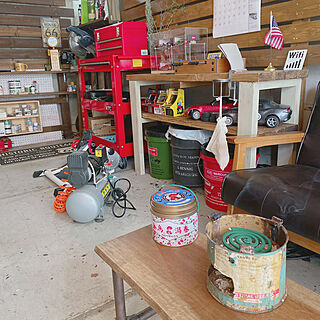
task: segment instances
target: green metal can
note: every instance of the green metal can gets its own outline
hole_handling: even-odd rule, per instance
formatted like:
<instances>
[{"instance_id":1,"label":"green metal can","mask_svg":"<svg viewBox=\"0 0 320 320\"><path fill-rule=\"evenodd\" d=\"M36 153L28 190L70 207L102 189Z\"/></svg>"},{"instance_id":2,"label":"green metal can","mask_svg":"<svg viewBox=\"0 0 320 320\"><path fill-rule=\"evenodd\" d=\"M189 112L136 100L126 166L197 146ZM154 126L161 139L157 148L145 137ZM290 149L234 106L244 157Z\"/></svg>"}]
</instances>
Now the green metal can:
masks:
<instances>
[{"instance_id":1,"label":"green metal can","mask_svg":"<svg viewBox=\"0 0 320 320\"><path fill-rule=\"evenodd\" d=\"M150 172L151 176L157 179L163 179L165 180L172 179L172 162L171 147L169 141L165 138L165 134L167 130L167 126L153 126L146 129L146 138L148 149L148 153L150 168Z\"/></svg>"}]
</instances>

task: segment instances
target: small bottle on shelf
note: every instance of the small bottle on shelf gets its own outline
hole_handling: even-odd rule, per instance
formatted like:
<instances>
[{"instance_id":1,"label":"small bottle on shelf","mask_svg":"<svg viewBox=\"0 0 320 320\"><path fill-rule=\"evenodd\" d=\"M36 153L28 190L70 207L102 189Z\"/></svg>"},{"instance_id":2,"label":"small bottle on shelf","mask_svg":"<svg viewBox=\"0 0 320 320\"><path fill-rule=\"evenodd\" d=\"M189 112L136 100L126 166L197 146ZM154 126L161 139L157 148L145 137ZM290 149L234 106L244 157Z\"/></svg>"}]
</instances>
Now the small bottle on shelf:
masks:
<instances>
[{"instance_id":1,"label":"small bottle on shelf","mask_svg":"<svg viewBox=\"0 0 320 320\"><path fill-rule=\"evenodd\" d=\"M33 84L32 85L35 89L35 93L39 93L39 83L38 85L37 81L33 81Z\"/></svg>"},{"instance_id":2,"label":"small bottle on shelf","mask_svg":"<svg viewBox=\"0 0 320 320\"><path fill-rule=\"evenodd\" d=\"M99 19L99 10L100 4L99 0L95 0L95 19Z\"/></svg>"},{"instance_id":3,"label":"small bottle on shelf","mask_svg":"<svg viewBox=\"0 0 320 320\"><path fill-rule=\"evenodd\" d=\"M15 108L15 116L18 117L23 116L23 113L21 108L19 107L20 108Z\"/></svg>"},{"instance_id":4,"label":"small bottle on shelf","mask_svg":"<svg viewBox=\"0 0 320 320\"><path fill-rule=\"evenodd\" d=\"M32 107L31 108L31 113L34 117L34 115L38 115L38 109L34 106Z\"/></svg>"},{"instance_id":5,"label":"small bottle on shelf","mask_svg":"<svg viewBox=\"0 0 320 320\"><path fill-rule=\"evenodd\" d=\"M83 23L82 22L82 13L81 4L79 4L78 11L79 24Z\"/></svg>"},{"instance_id":6,"label":"small bottle on shelf","mask_svg":"<svg viewBox=\"0 0 320 320\"><path fill-rule=\"evenodd\" d=\"M16 124L15 128L16 126L16 133L21 133L22 131L22 125L20 124Z\"/></svg>"},{"instance_id":7,"label":"small bottle on shelf","mask_svg":"<svg viewBox=\"0 0 320 320\"><path fill-rule=\"evenodd\" d=\"M31 120L29 119L31 118L27 118L26 123L27 131L32 132L33 132L33 124Z\"/></svg>"},{"instance_id":8,"label":"small bottle on shelf","mask_svg":"<svg viewBox=\"0 0 320 320\"><path fill-rule=\"evenodd\" d=\"M13 134L12 133L12 128L11 128L12 126L10 121L9 120L5 120L4 123L5 135Z\"/></svg>"},{"instance_id":9,"label":"small bottle on shelf","mask_svg":"<svg viewBox=\"0 0 320 320\"><path fill-rule=\"evenodd\" d=\"M73 91L72 87L72 83L71 81L69 85L68 83L67 92L72 92Z\"/></svg>"},{"instance_id":10,"label":"small bottle on shelf","mask_svg":"<svg viewBox=\"0 0 320 320\"><path fill-rule=\"evenodd\" d=\"M88 5L88 21L91 22L91 21L95 20L95 9L94 0L89 0L87 1Z\"/></svg>"},{"instance_id":11,"label":"small bottle on shelf","mask_svg":"<svg viewBox=\"0 0 320 320\"><path fill-rule=\"evenodd\" d=\"M33 131L39 131L40 129L39 124L36 122L34 122L33 125Z\"/></svg>"}]
</instances>

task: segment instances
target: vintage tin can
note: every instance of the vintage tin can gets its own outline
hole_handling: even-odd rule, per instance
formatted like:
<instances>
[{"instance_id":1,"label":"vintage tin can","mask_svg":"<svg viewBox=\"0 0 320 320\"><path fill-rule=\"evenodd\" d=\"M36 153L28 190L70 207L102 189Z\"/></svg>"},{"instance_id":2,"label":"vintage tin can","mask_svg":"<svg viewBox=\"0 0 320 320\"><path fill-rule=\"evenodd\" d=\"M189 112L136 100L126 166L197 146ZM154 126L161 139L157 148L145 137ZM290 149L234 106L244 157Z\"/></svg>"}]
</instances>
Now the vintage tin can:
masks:
<instances>
[{"instance_id":1,"label":"vintage tin can","mask_svg":"<svg viewBox=\"0 0 320 320\"><path fill-rule=\"evenodd\" d=\"M196 197L191 191L185 189L171 188L169 189L165 189L154 193L151 199L151 210L153 221L152 225L153 227L153 239L160 244L165 246L178 247L190 244L195 241L198 235L198 207Z\"/></svg>"},{"instance_id":2,"label":"vintage tin can","mask_svg":"<svg viewBox=\"0 0 320 320\"><path fill-rule=\"evenodd\" d=\"M270 311L282 304L286 297L286 247L288 240L288 235L286 230L277 219L271 220L256 216L239 214L241 215L226 215L214 221L210 221L207 225L206 229L207 237L207 250L208 256L212 264L208 270L207 281L207 287L212 296L222 304L234 310L251 313L260 313ZM271 240L269 252L263 253L255 253L247 248L249 246L240 246L240 252L228 249L223 242L223 236L231 230L237 230L237 228L242 228L251 231L258 232Z\"/></svg>"}]
</instances>

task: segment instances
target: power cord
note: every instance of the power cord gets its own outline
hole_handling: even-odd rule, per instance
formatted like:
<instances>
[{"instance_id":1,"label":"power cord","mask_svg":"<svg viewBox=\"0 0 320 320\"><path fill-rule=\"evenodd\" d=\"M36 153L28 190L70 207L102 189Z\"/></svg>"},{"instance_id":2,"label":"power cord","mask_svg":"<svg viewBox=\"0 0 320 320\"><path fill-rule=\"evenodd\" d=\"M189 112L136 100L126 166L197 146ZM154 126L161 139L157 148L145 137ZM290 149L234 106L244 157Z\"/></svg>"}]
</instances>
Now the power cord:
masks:
<instances>
[{"instance_id":1,"label":"power cord","mask_svg":"<svg viewBox=\"0 0 320 320\"><path fill-rule=\"evenodd\" d=\"M127 209L136 210L136 209L130 200L127 199L127 194L131 188L131 183L129 179L125 178L121 178L116 180L114 184L113 185L111 181L108 177L108 180L112 188L112 190L111 195L114 201L112 205L112 211L113 215L117 218L122 218L125 214ZM128 183L127 191L123 191L123 189L119 187L117 187L117 185L120 181L124 181ZM116 206L120 207L123 211L122 214L118 215L115 212L115 208Z\"/></svg>"}]
</instances>

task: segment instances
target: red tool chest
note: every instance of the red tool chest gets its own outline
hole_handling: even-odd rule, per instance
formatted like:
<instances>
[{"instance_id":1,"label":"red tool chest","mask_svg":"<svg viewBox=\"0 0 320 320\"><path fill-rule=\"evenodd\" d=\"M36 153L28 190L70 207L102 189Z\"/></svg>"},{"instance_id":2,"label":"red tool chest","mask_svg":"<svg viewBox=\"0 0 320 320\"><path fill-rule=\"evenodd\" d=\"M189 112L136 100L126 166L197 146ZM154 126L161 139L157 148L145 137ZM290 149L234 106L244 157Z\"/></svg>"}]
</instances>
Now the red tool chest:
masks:
<instances>
[{"instance_id":1,"label":"red tool chest","mask_svg":"<svg viewBox=\"0 0 320 320\"><path fill-rule=\"evenodd\" d=\"M94 31L95 35L96 57L103 57L112 55L127 56L139 56L148 54L147 31L146 22L123 22L98 29Z\"/></svg>"},{"instance_id":2,"label":"red tool chest","mask_svg":"<svg viewBox=\"0 0 320 320\"><path fill-rule=\"evenodd\" d=\"M111 56L89 59L78 59L79 72L80 92L82 111L83 127L86 132L89 128L88 119L88 112L89 110L102 112L109 115L113 116L115 128L115 134L104 137L93 136L93 142L97 145L102 144L117 151L121 157L133 156L133 143L131 119L131 114L130 101L124 100L124 90L123 86L126 72L139 72L150 69L150 56L123 56L111 55ZM85 93L89 90L86 87L86 79L90 78L96 79L98 75L109 74L112 84L112 99L108 102L95 99L88 99ZM99 89L108 89L105 87L103 88L99 87Z\"/></svg>"}]
</instances>

